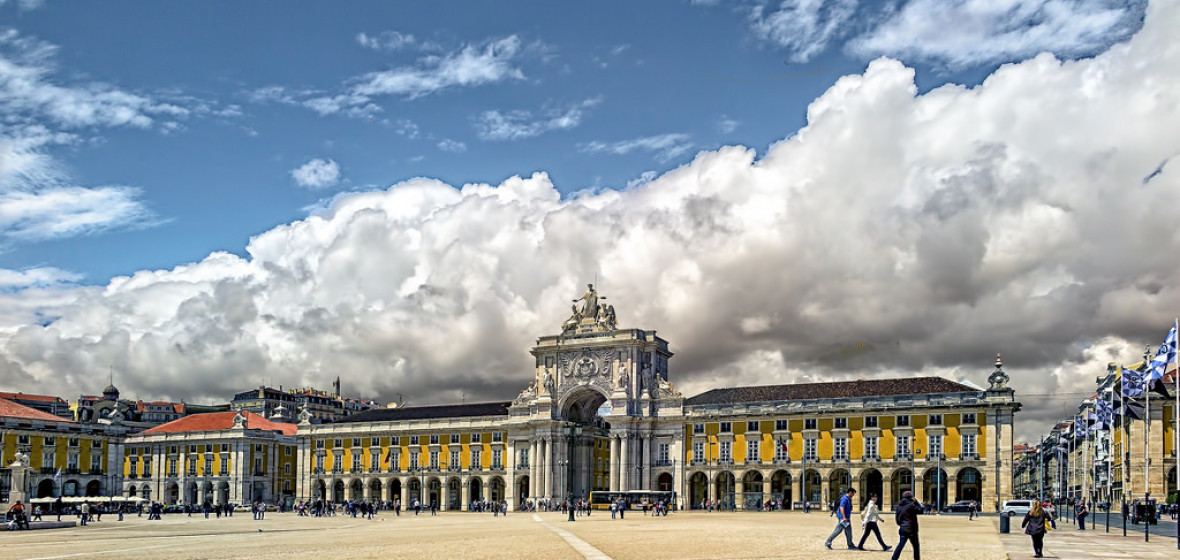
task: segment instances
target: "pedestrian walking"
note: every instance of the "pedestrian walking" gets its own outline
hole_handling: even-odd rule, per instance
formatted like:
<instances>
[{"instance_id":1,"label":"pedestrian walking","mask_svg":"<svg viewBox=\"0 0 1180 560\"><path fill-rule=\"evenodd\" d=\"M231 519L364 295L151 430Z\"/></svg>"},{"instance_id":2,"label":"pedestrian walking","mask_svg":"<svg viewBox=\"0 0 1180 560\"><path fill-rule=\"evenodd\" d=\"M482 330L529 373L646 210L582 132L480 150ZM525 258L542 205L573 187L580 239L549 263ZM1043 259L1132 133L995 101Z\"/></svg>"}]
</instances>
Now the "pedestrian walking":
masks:
<instances>
[{"instance_id":1,"label":"pedestrian walking","mask_svg":"<svg viewBox=\"0 0 1180 560\"><path fill-rule=\"evenodd\" d=\"M1043 541L1045 535L1051 527L1051 514L1042 505L1039 500L1034 500L1031 508L1022 521L1022 525L1025 533L1031 537L1034 551L1034 558L1043 558Z\"/></svg>"},{"instance_id":2,"label":"pedestrian walking","mask_svg":"<svg viewBox=\"0 0 1180 560\"><path fill-rule=\"evenodd\" d=\"M86 526L88 522L91 509L90 503L87 499L81 506L80 526Z\"/></svg>"},{"instance_id":3,"label":"pedestrian walking","mask_svg":"<svg viewBox=\"0 0 1180 560\"><path fill-rule=\"evenodd\" d=\"M968 506L969 521L973 521L975 517L977 509L976 504L973 500Z\"/></svg>"},{"instance_id":4,"label":"pedestrian walking","mask_svg":"<svg viewBox=\"0 0 1180 560\"><path fill-rule=\"evenodd\" d=\"M843 532L846 538L847 544L847 548L851 550L857 548L853 543L852 532L850 517L852 505L852 497L857 493L855 489L849 488L836 505L834 512L837 519L837 524L834 530L825 542L825 547L831 551L833 540Z\"/></svg>"},{"instance_id":5,"label":"pedestrian walking","mask_svg":"<svg viewBox=\"0 0 1180 560\"><path fill-rule=\"evenodd\" d=\"M862 512L862 535L857 547L860 550L865 550L864 545L870 533L874 534L879 543L882 547L883 551L889 551L892 547L886 544L879 529L878 525L882 520L879 513L880 511L877 504L877 496L871 494L865 508Z\"/></svg>"},{"instance_id":6,"label":"pedestrian walking","mask_svg":"<svg viewBox=\"0 0 1180 560\"><path fill-rule=\"evenodd\" d=\"M895 522L897 523L900 540L892 556L892 560L899 560L900 555L907 543L912 545L914 560L920 560L920 548L918 515L922 514L922 505L914 499L913 492L908 490L903 493L895 515Z\"/></svg>"}]
</instances>

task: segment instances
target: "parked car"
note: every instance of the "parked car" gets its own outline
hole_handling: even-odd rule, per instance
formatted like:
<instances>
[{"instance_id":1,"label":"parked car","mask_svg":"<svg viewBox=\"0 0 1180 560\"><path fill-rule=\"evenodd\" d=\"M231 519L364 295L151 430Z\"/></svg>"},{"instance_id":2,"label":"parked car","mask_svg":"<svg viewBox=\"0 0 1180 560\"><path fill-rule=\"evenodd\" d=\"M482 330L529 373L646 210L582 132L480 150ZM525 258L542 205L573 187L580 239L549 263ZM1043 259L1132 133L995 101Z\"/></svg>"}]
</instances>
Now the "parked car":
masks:
<instances>
[{"instance_id":1,"label":"parked car","mask_svg":"<svg viewBox=\"0 0 1180 560\"><path fill-rule=\"evenodd\" d=\"M1016 516L1024 516L1031 510L1032 502L1031 500L1010 500L1004 502L1000 513L1011 517Z\"/></svg>"},{"instance_id":2,"label":"parked car","mask_svg":"<svg viewBox=\"0 0 1180 560\"><path fill-rule=\"evenodd\" d=\"M948 513L957 512L965 513L969 511L973 503L971 500L962 500L945 506L944 507L943 511Z\"/></svg>"},{"instance_id":3,"label":"parked car","mask_svg":"<svg viewBox=\"0 0 1180 560\"><path fill-rule=\"evenodd\" d=\"M1157 501L1154 499L1136 499L1132 502L1130 511L1131 515L1130 520L1132 524L1137 524L1142 521L1148 524L1158 524L1158 520L1156 516L1156 505Z\"/></svg>"}]
</instances>

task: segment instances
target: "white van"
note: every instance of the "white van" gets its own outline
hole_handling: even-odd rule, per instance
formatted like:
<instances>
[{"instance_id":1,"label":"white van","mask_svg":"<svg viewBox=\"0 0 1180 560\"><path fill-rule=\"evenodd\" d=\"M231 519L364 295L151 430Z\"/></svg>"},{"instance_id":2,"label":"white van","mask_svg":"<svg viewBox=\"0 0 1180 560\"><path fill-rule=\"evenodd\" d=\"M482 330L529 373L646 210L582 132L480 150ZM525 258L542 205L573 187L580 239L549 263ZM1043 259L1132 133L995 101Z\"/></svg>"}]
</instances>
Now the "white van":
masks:
<instances>
[{"instance_id":1,"label":"white van","mask_svg":"<svg viewBox=\"0 0 1180 560\"><path fill-rule=\"evenodd\" d=\"M1000 514L1004 515L1013 516L1024 516L1031 510L1032 502L1031 500L1011 500L1003 503Z\"/></svg>"}]
</instances>

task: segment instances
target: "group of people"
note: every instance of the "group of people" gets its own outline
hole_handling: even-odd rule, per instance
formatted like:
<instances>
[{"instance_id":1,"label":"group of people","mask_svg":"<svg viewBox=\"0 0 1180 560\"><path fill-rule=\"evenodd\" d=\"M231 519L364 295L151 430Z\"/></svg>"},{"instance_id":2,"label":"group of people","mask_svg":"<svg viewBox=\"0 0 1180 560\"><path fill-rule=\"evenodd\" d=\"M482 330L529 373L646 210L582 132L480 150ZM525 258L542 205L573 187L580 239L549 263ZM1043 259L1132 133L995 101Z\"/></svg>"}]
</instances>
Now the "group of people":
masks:
<instances>
[{"instance_id":1,"label":"group of people","mask_svg":"<svg viewBox=\"0 0 1180 560\"><path fill-rule=\"evenodd\" d=\"M833 541L843 533L849 550L865 550L864 546L870 534L875 536L883 551L893 550L892 560L898 560L907 543L911 546L914 560L920 560L920 548L918 515L923 514L924 506L915 499L911 491L904 491L895 512L895 521L898 527L899 543L895 549L886 543L880 531L879 524L883 522L878 503L878 496L872 494L861 512L861 537L858 544L853 545L852 516L852 499L856 493L856 489L849 489L836 505L833 512L837 520L837 526L824 543L826 548L831 549Z\"/></svg>"}]
</instances>

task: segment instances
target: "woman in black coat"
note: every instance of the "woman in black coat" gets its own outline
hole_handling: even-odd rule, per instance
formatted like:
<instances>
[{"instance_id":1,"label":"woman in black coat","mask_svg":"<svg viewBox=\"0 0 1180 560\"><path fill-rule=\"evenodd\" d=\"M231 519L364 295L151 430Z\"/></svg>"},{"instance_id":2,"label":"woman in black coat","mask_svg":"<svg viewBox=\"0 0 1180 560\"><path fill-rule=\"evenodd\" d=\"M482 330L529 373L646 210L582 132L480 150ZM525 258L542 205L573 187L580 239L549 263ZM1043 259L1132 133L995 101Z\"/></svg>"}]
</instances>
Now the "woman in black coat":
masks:
<instances>
[{"instance_id":1,"label":"woman in black coat","mask_svg":"<svg viewBox=\"0 0 1180 560\"><path fill-rule=\"evenodd\" d=\"M1034 501L1029 512L1023 519L1022 524L1025 533L1031 537L1034 550L1034 558L1042 558L1043 542L1044 537L1047 531L1046 527L1051 521L1051 515L1044 509L1039 501Z\"/></svg>"}]
</instances>

